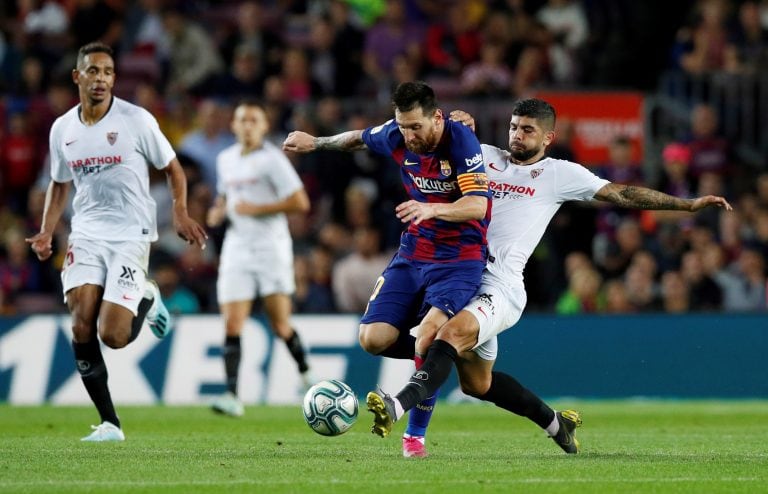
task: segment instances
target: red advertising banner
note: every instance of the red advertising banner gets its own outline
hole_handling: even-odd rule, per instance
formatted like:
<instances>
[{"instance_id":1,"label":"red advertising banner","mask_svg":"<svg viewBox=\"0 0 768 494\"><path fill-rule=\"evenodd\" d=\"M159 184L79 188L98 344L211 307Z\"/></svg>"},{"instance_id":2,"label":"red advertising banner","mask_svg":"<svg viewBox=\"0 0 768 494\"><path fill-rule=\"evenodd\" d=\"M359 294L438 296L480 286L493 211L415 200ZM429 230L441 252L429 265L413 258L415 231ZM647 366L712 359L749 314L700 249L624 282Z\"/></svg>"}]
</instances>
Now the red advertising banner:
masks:
<instances>
[{"instance_id":1,"label":"red advertising banner","mask_svg":"<svg viewBox=\"0 0 768 494\"><path fill-rule=\"evenodd\" d=\"M571 145L577 161L585 165L598 165L608 160L608 146L618 136L624 136L630 139L633 149L633 161L639 163L643 157L643 94L636 92L539 92L535 96L547 101L554 106L557 114L556 141L567 137L567 133L572 133Z\"/></svg>"}]
</instances>

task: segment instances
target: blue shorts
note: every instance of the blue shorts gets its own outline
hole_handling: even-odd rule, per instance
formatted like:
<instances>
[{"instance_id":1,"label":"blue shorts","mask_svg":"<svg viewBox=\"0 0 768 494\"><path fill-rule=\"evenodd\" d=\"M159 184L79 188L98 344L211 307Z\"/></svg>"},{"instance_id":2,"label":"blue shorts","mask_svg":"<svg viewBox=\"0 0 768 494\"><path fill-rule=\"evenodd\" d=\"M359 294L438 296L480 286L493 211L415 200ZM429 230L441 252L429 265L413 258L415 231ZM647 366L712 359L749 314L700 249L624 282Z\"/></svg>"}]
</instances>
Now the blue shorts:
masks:
<instances>
[{"instance_id":1,"label":"blue shorts","mask_svg":"<svg viewBox=\"0 0 768 494\"><path fill-rule=\"evenodd\" d=\"M476 293L480 285L485 262L476 260L445 263L434 263L415 261L404 259L398 253L393 259L377 281L361 323L366 324L380 322L388 323L402 331L406 331L419 323L430 307L435 307L452 316L459 312Z\"/></svg>"}]
</instances>

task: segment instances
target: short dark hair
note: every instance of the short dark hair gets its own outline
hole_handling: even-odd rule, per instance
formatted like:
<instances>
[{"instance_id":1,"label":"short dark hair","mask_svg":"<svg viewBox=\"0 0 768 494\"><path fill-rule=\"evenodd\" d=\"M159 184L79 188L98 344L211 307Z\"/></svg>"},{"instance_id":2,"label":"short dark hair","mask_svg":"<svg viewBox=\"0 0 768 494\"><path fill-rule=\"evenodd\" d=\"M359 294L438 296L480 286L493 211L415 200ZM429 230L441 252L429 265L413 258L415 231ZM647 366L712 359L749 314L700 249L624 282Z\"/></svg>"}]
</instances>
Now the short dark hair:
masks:
<instances>
[{"instance_id":1,"label":"short dark hair","mask_svg":"<svg viewBox=\"0 0 768 494\"><path fill-rule=\"evenodd\" d=\"M253 96L245 96L235 101L235 108L242 106L247 107L257 107L261 109L266 112L264 105L259 99Z\"/></svg>"},{"instance_id":2,"label":"short dark hair","mask_svg":"<svg viewBox=\"0 0 768 494\"><path fill-rule=\"evenodd\" d=\"M102 42L96 41L84 45L78 50L77 63L77 68L81 67L84 61L84 57L92 53L104 53L108 55L114 59L114 52L112 48L108 45Z\"/></svg>"},{"instance_id":3,"label":"short dark hair","mask_svg":"<svg viewBox=\"0 0 768 494\"><path fill-rule=\"evenodd\" d=\"M421 107L424 115L431 115L437 110L437 103L434 91L430 86L420 80L413 82L406 82L399 84L393 92L392 101L393 108L401 112L411 111L417 107Z\"/></svg>"},{"instance_id":4,"label":"short dark hair","mask_svg":"<svg viewBox=\"0 0 768 494\"><path fill-rule=\"evenodd\" d=\"M533 118L537 120L545 130L554 130L556 119L556 113L554 108L547 102L543 100L534 98L518 100L514 105L512 111L512 116L521 116Z\"/></svg>"}]
</instances>

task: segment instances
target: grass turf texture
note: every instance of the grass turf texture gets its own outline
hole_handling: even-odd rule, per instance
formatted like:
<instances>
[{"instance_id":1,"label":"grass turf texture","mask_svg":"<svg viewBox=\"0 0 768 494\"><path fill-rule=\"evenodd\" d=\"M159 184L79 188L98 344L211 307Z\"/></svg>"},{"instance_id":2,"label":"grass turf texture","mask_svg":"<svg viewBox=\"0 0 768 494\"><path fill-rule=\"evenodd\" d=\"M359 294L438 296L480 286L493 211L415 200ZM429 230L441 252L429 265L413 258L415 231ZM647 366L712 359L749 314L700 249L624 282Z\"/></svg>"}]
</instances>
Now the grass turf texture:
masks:
<instances>
[{"instance_id":1,"label":"grass turf texture","mask_svg":"<svg viewBox=\"0 0 768 494\"><path fill-rule=\"evenodd\" d=\"M97 416L91 407L0 407L0 493L86 492L187 492L366 493L566 492L743 493L768 492L768 401L725 402L587 401L566 404L583 412L584 426L578 430L583 453L568 457L532 423L485 404L439 404L428 439L429 459L403 459L399 439L405 421L397 423L392 437L383 440L369 433L371 415L363 409L353 429L339 437L323 437L312 432L304 422L300 407L248 407L244 419L216 416L205 407L119 407L127 440L123 443L80 443Z\"/></svg>"}]
</instances>

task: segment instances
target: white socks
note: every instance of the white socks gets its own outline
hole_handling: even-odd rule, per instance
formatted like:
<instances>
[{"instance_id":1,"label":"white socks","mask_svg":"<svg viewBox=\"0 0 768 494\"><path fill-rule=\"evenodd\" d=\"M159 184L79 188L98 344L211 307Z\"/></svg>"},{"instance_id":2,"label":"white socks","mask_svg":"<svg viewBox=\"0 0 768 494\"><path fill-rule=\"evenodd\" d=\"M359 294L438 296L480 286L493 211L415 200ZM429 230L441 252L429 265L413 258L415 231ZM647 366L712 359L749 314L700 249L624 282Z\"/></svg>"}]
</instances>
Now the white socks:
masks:
<instances>
[{"instance_id":1,"label":"white socks","mask_svg":"<svg viewBox=\"0 0 768 494\"><path fill-rule=\"evenodd\" d=\"M559 432L559 428L560 426L557 417L556 413L552 421L549 426L545 429L549 436L553 437Z\"/></svg>"}]
</instances>

